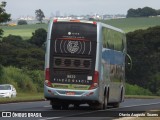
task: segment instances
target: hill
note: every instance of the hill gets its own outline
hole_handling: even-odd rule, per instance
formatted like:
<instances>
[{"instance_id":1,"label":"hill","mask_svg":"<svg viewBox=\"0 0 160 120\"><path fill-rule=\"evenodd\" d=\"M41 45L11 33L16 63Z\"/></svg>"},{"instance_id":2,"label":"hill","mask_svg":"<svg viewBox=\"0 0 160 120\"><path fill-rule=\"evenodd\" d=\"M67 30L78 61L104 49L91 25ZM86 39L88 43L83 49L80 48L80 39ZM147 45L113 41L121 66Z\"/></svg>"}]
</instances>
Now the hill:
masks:
<instances>
[{"instance_id":1,"label":"hill","mask_svg":"<svg viewBox=\"0 0 160 120\"><path fill-rule=\"evenodd\" d=\"M146 29L150 27L159 26L160 26L160 17L144 17L142 18L130 18L118 19L114 19L110 20L102 21L103 22L110 25L117 27L123 30L127 33L128 32L134 31L140 29Z\"/></svg>"},{"instance_id":2,"label":"hill","mask_svg":"<svg viewBox=\"0 0 160 120\"><path fill-rule=\"evenodd\" d=\"M29 39L32 35L33 31L34 33L36 29L43 28L47 30L48 25L46 24L27 24L29 25L24 25L10 26L0 26L2 30L3 28L4 33L3 37L5 37L11 34L12 35L17 35L23 37L23 39Z\"/></svg>"}]
</instances>

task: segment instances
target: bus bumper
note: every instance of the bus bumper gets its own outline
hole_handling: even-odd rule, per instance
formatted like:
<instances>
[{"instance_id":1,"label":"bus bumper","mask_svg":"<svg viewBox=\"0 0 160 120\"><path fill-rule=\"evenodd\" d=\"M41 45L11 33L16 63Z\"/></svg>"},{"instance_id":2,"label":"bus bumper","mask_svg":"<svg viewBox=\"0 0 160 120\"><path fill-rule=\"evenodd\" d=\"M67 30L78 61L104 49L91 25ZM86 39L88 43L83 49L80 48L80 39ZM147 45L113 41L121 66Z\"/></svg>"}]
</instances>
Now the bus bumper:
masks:
<instances>
[{"instance_id":1,"label":"bus bumper","mask_svg":"<svg viewBox=\"0 0 160 120\"><path fill-rule=\"evenodd\" d=\"M66 100L70 100L74 101L72 100L81 101L99 101L99 97L98 88L90 90L80 90L64 89L57 89L44 85L44 96L45 98L50 100L55 99ZM66 94L68 93L73 93L71 94Z\"/></svg>"}]
</instances>

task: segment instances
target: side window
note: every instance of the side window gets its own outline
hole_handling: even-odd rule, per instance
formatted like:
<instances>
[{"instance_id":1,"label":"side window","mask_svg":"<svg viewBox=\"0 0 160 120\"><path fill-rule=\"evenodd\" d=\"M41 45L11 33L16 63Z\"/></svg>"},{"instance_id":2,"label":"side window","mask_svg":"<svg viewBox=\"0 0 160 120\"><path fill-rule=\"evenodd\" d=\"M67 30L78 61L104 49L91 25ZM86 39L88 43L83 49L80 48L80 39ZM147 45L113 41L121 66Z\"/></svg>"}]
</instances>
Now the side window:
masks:
<instances>
[{"instance_id":1,"label":"side window","mask_svg":"<svg viewBox=\"0 0 160 120\"><path fill-rule=\"evenodd\" d=\"M103 48L107 48L107 32L105 28L102 28L103 40Z\"/></svg>"}]
</instances>

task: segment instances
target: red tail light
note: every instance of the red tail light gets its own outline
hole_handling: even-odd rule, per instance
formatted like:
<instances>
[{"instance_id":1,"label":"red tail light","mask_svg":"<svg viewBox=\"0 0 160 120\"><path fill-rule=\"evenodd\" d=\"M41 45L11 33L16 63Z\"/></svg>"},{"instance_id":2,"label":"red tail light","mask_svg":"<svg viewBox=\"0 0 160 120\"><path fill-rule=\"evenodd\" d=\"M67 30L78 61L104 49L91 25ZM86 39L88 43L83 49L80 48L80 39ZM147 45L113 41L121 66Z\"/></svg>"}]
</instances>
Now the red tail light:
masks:
<instances>
[{"instance_id":1,"label":"red tail light","mask_svg":"<svg viewBox=\"0 0 160 120\"><path fill-rule=\"evenodd\" d=\"M45 73L45 80L50 80L50 72L49 68L46 68Z\"/></svg>"},{"instance_id":2,"label":"red tail light","mask_svg":"<svg viewBox=\"0 0 160 120\"><path fill-rule=\"evenodd\" d=\"M94 21L93 24L96 25L97 25L97 22Z\"/></svg>"},{"instance_id":3,"label":"red tail light","mask_svg":"<svg viewBox=\"0 0 160 120\"><path fill-rule=\"evenodd\" d=\"M53 22L58 22L58 19L54 19Z\"/></svg>"},{"instance_id":4,"label":"red tail light","mask_svg":"<svg viewBox=\"0 0 160 120\"><path fill-rule=\"evenodd\" d=\"M94 89L98 87L98 82L99 78L98 80L99 76L99 72L97 71L94 72L94 77L93 82L89 89Z\"/></svg>"},{"instance_id":5,"label":"red tail light","mask_svg":"<svg viewBox=\"0 0 160 120\"><path fill-rule=\"evenodd\" d=\"M45 73L45 85L46 85L50 87L52 86L52 85L50 81L50 72L49 68L46 68Z\"/></svg>"}]
</instances>

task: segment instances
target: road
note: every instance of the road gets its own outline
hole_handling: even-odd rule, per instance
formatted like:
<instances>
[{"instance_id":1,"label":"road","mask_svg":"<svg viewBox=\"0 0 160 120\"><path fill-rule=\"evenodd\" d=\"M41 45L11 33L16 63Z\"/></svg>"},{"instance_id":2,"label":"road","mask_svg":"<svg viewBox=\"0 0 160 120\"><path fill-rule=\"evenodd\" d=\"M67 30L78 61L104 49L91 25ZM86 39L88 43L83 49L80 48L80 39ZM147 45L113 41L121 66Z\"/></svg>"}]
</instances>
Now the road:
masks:
<instances>
[{"instance_id":1,"label":"road","mask_svg":"<svg viewBox=\"0 0 160 120\"><path fill-rule=\"evenodd\" d=\"M76 120L82 120L83 117L87 117L87 120L93 119L96 120L103 120L103 118L106 120L106 118L109 119L117 118L118 117L117 115L124 117L124 115L127 116L131 113L137 114L136 111L138 111L138 113L142 113L143 111L156 110L160 110L160 99L126 99L125 102L121 103L119 108L116 108L108 107L108 109L104 110L92 110L86 105L85 104L76 109L72 106L69 107L69 110L52 110L51 106L49 105L49 101L28 102L15 103L1 104L0 105L0 109L1 113L7 111L12 112L12 118L2 118L5 120L10 120L17 119L21 120L23 115L23 119L28 119L28 118L24 118L29 115L32 116L30 113L36 113L37 117L38 118L29 118L31 120L51 120L56 119L71 120L76 118ZM20 114L13 114L14 112ZM42 116L44 118L39 118ZM16 116L19 115L18 117Z\"/></svg>"}]
</instances>

